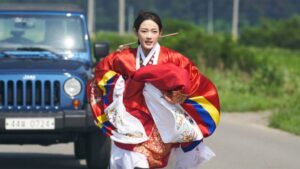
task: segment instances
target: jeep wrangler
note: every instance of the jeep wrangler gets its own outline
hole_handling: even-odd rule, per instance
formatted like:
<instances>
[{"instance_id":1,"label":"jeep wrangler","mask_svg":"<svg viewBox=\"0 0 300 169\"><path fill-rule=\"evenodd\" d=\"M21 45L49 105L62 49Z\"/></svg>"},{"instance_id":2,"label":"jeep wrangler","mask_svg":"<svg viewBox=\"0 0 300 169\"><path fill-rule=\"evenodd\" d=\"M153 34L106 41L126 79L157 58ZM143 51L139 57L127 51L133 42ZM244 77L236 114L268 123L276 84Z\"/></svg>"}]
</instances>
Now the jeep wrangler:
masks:
<instances>
[{"instance_id":1,"label":"jeep wrangler","mask_svg":"<svg viewBox=\"0 0 300 169\"><path fill-rule=\"evenodd\" d=\"M0 9L0 144L38 144L47 146L53 144L74 142L74 153L77 159L86 159L87 165L89 169L96 169L107 168L109 162L111 142L110 139L102 135L95 123L86 98L85 87L87 81L92 78L93 65L91 44L88 32L86 18L84 12L78 8L73 6L35 5L5 5L1 4ZM105 42L94 45L95 56L105 56L108 52L108 46Z\"/></svg>"}]
</instances>

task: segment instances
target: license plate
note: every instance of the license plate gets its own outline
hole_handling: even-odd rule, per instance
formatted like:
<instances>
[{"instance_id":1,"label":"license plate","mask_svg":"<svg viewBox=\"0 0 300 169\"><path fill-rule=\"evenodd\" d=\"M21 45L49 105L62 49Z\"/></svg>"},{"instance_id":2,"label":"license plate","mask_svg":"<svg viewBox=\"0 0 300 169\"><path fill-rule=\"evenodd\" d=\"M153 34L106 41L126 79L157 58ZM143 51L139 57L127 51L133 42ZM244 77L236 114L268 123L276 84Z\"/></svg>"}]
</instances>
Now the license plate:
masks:
<instances>
[{"instance_id":1,"label":"license plate","mask_svg":"<svg viewBox=\"0 0 300 169\"><path fill-rule=\"evenodd\" d=\"M5 121L5 129L8 130L54 130L55 128L55 119L53 118L6 118Z\"/></svg>"}]
</instances>

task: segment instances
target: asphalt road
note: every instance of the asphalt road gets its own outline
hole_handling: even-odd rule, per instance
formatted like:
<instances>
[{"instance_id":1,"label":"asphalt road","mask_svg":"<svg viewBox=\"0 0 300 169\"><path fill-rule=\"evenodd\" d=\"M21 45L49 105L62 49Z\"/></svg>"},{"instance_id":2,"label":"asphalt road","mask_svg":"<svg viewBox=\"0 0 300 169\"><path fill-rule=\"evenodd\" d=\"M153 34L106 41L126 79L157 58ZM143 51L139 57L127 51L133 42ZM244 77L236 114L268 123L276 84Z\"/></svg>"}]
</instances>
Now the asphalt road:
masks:
<instances>
[{"instance_id":1,"label":"asphalt road","mask_svg":"<svg viewBox=\"0 0 300 169\"><path fill-rule=\"evenodd\" d=\"M265 126L265 121L259 116L251 114L223 114L220 125L217 129L213 136L205 141L208 146L215 152L217 156L207 163L202 165L199 169L283 169L300 169L300 161L299 157L300 153L300 137L284 132L269 128ZM73 154L73 144L60 144L46 147L33 145L20 146L14 145L0 145L0 169L88 169L85 165L85 160L76 160Z\"/></svg>"},{"instance_id":2,"label":"asphalt road","mask_svg":"<svg viewBox=\"0 0 300 169\"><path fill-rule=\"evenodd\" d=\"M201 169L300 169L300 137L284 132L266 127L266 121L263 119L264 115L260 116L250 113L248 114L223 114L220 125L212 137L206 140L206 142L217 155L214 159L203 165Z\"/></svg>"},{"instance_id":3,"label":"asphalt road","mask_svg":"<svg viewBox=\"0 0 300 169\"><path fill-rule=\"evenodd\" d=\"M0 145L0 169L88 169L85 164L85 160L78 160L74 158L73 151L73 144L61 144L49 146L27 145L23 146L15 145Z\"/></svg>"}]
</instances>

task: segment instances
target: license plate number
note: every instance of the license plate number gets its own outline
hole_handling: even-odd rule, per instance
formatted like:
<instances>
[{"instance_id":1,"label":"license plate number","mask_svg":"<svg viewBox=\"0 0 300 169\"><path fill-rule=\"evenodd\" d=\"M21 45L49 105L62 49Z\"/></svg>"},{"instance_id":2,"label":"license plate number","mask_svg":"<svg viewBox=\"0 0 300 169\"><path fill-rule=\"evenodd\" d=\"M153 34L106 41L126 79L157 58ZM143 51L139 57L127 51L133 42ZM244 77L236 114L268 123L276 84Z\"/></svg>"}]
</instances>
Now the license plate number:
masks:
<instances>
[{"instance_id":1,"label":"license plate number","mask_svg":"<svg viewBox=\"0 0 300 169\"><path fill-rule=\"evenodd\" d=\"M54 130L55 128L55 119L53 118L6 118L5 121L5 129L8 130Z\"/></svg>"}]
</instances>

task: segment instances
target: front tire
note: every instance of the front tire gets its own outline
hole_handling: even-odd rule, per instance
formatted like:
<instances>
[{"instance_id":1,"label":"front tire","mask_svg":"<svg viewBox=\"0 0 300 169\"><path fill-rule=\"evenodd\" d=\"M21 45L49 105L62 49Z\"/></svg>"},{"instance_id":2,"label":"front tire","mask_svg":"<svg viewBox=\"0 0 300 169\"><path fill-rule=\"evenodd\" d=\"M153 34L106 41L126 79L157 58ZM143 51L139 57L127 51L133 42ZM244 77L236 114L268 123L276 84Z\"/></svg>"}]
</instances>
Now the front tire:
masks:
<instances>
[{"instance_id":1,"label":"front tire","mask_svg":"<svg viewBox=\"0 0 300 169\"><path fill-rule=\"evenodd\" d=\"M87 150L87 142L86 135L80 135L74 142L74 152L76 159L84 159L86 158Z\"/></svg>"},{"instance_id":2,"label":"front tire","mask_svg":"<svg viewBox=\"0 0 300 169\"><path fill-rule=\"evenodd\" d=\"M87 165L89 169L107 169L109 165L111 148L111 142L110 138L105 136L98 130L97 131L97 132L90 133L88 136L86 147L87 149L86 159Z\"/></svg>"}]
</instances>

